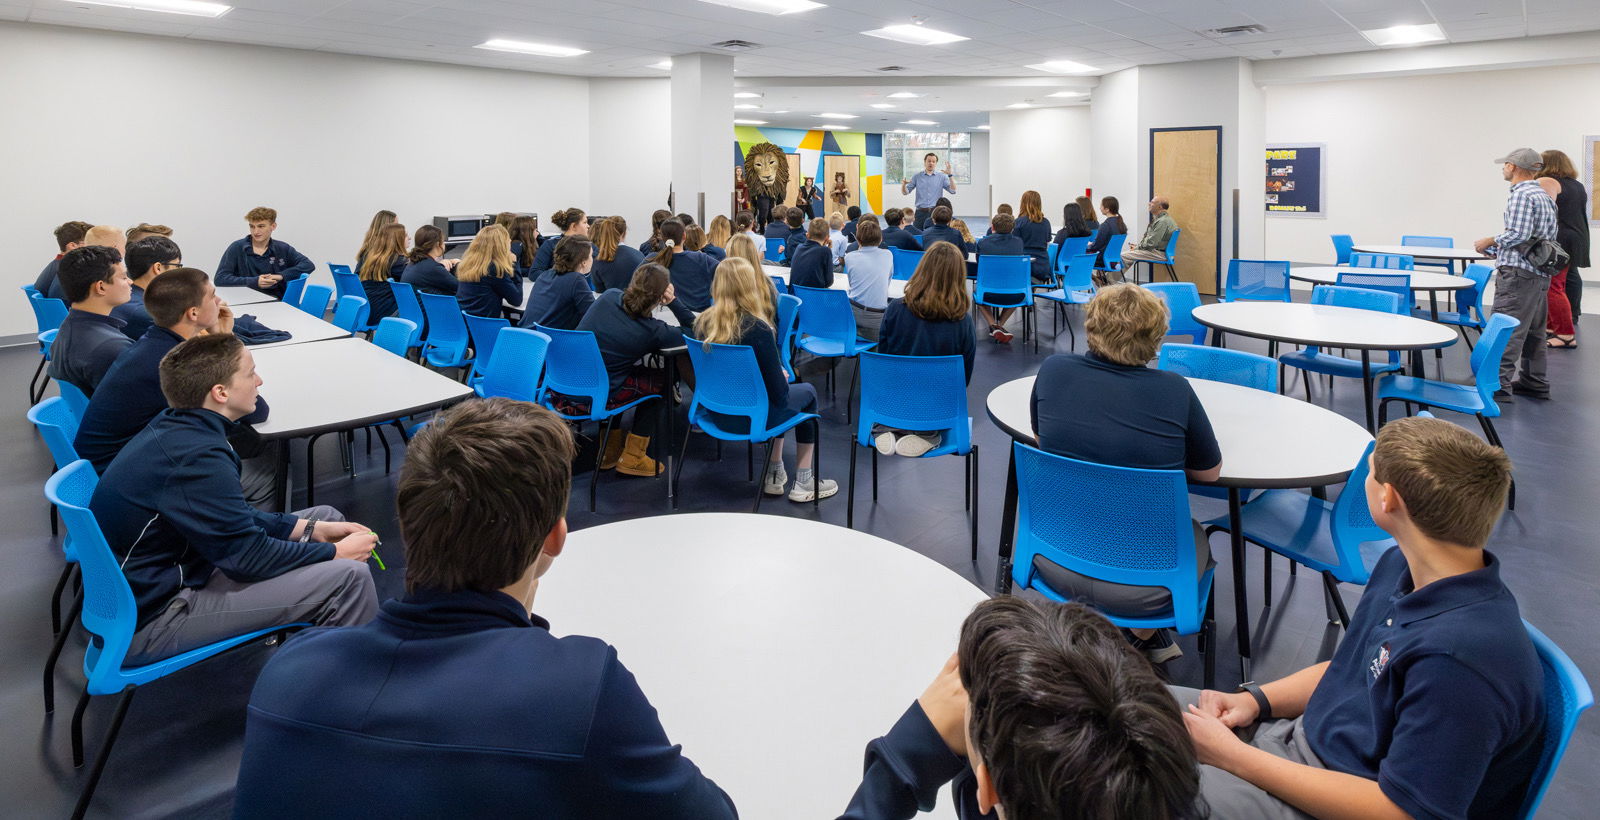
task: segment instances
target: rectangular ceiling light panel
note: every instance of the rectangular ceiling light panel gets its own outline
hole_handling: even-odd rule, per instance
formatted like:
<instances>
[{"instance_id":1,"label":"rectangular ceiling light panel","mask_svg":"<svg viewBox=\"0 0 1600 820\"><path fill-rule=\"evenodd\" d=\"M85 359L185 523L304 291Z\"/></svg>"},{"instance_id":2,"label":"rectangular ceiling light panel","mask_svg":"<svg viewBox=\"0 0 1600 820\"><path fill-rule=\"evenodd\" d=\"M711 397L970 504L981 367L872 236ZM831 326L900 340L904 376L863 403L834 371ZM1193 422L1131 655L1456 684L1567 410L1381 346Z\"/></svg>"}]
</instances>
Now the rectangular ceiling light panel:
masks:
<instances>
[{"instance_id":1,"label":"rectangular ceiling light panel","mask_svg":"<svg viewBox=\"0 0 1600 820\"><path fill-rule=\"evenodd\" d=\"M861 32L865 35L915 45L939 45L963 41L971 38L916 25L904 24L888 26L883 28Z\"/></svg>"},{"instance_id":2,"label":"rectangular ceiling light panel","mask_svg":"<svg viewBox=\"0 0 1600 820\"><path fill-rule=\"evenodd\" d=\"M706 3L743 10L778 15L783 15L809 11L820 8L824 8L825 4L818 3L807 0L700 0Z\"/></svg>"},{"instance_id":3,"label":"rectangular ceiling light panel","mask_svg":"<svg viewBox=\"0 0 1600 820\"><path fill-rule=\"evenodd\" d=\"M563 46L527 42L504 39L492 39L474 48L494 51L551 57L574 57L589 53L587 50Z\"/></svg>"},{"instance_id":4,"label":"rectangular ceiling light panel","mask_svg":"<svg viewBox=\"0 0 1600 820\"><path fill-rule=\"evenodd\" d=\"M191 0L70 0L75 5L93 5L144 11L152 11L215 18L227 13L232 7L224 4Z\"/></svg>"}]
</instances>

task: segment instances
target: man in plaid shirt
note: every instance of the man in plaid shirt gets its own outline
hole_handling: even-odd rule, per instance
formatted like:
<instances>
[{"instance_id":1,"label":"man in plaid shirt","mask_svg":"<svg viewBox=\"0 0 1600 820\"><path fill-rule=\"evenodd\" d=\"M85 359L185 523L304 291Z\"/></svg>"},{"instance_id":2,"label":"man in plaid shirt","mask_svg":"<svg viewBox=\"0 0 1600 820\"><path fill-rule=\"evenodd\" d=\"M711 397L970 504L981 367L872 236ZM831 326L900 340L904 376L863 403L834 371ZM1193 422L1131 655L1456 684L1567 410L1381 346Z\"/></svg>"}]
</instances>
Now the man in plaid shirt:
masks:
<instances>
[{"instance_id":1,"label":"man in plaid shirt","mask_svg":"<svg viewBox=\"0 0 1600 820\"><path fill-rule=\"evenodd\" d=\"M1534 238L1555 239L1557 229L1554 200L1535 182L1535 176L1542 167L1541 154L1529 148L1519 148L1500 159L1504 180L1512 182L1504 214L1505 229L1499 236L1478 239L1473 246L1481 253L1494 252L1498 274L1492 312L1508 314L1518 319L1521 325L1514 328L1500 364L1500 388L1495 394L1496 400L1509 400L1513 393L1540 399L1549 399L1549 385L1546 379L1546 337L1547 299L1550 277L1537 272L1524 253L1527 243ZM1516 377L1519 360L1522 368L1521 379Z\"/></svg>"}]
</instances>

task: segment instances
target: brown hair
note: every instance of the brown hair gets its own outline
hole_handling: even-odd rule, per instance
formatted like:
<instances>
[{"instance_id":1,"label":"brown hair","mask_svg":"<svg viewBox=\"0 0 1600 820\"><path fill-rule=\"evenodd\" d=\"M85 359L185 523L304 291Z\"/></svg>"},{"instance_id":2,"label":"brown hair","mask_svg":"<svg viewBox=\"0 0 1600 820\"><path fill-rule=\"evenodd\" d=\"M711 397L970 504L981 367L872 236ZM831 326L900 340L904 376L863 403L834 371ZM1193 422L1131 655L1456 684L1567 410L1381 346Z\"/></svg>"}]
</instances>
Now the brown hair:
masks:
<instances>
[{"instance_id":1,"label":"brown hair","mask_svg":"<svg viewBox=\"0 0 1600 820\"><path fill-rule=\"evenodd\" d=\"M884 218L887 225L891 227L897 227L901 225L904 218L904 211L899 208L890 208L884 214Z\"/></svg>"},{"instance_id":2,"label":"brown hair","mask_svg":"<svg viewBox=\"0 0 1600 820\"><path fill-rule=\"evenodd\" d=\"M1045 818L1173 818L1194 816L1201 786L1198 764L1179 706L1152 666L1118 634L1117 628L1096 612L1080 604L1034 603L1016 596L1002 596L979 603L962 624L957 654L960 678L968 697L969 754L988 769L1005 816L1022 820Z\"/></svg>"},{"instance_id":3,"label":"brown hair","mask_svg":"<svg viewBox=\"0 0 1600 820\"><path fill-rule=\"evenodd\" d=\"M602 220L594 226L591 237L596 249L596 258L601 261L614 261L625 228L619 229L617 223L621 218L616 216Z\"/></svg>"},{"instance_id":4,"label":"brown hair","mask_svg":"<svg viewBox=\"0 0 1600 820\"><path fill-rule=\"evenodd\" d=\"M172 237L173 229L169 226L147 223L140 223L126 230L126 241L130 244L151 236Z\"/></svg>"},{"instance_id":5,"label":"brown hair","mask_svg":"<svg viewBox=\"0 0 1600 820\"><path fill-rule=\"evenodd\" d=\"M1578 174L1570 157L1560 150L1552 149L1541 152L1542 167L1537 177L1578 179Z\"/></svg>"},{"instance_id":6,"label":"brown hair","mask_svg":"<svg viewBox=\"0 0 1600 820\"><path fill-rule=\"evenodd\" d=\"M406 255L405 239L405 227L396 222L382 227L364 243L357 257L358 263L357 276L364 281L383 282L390 278L394 257Z\"/></svg>"},{"instance_id":7,"label":"brown hair","mask_svg":"<svg viewBox=\"0 0 1600 820\"><path fill-rule=\"evenodd\" d=\"M521 243L522 247L516 263L524 268L531 267L535 258L539 242L537 226L537 221L534 217L526 215L518 215L510 222L509 233L512 241Z\"/></svg>"},{"instance_id":8,"label":"brown hair","mask_svg":"<svg viewBox=\"0 0 1600 820\"><path fill-rule=\"evenodd\" d=\"M555 248L552 255L553 269L556 273L563 273L576 271L581 267L584 260L592 258L593 250L593 245L587 237L574 235L561 238Z\"/></svg>"},{"instance_id":9,"label":"brown hair","mask_svg":"<svg viewBox=\"0 0 1600 820\"><path fill-rule=\"evenodd\" d=\"M1020 202L1021 217L1035 223L1042 223L1044 219L1040 194L1034 190L1028 190L1023 193Z\"/></svg>"},{"instance_id":10,"label":"brown hair","mask_svg":"<svg viewBox=\"0 0 1600 820\"><path fill-rule=\"evenodd\" d=\"M180 322L189 309L200 307L207 295L211 280L205 272L194 268L181 267L166 272L157 278L145 289L144 306L156 325L169 329Z\"/></svg>"},{"instance_id":11,"label":"brown hair","mask_svg":"<svg viewBox=\"0 0 1600 820\"><path fill-rule=\"evenodd\" d=\"M966 266L965 255L949 242L936 242L922 254L922 258L906 286L904 300L907 308L916 316L927 321L957 321L967 314L972 305L966 287Z\"/></svg>"},{"instance_id":12,"label":"brown hair","mask_svg":"<svg viewBox=\"0 0 1600 820\"><path fill-rule=\"evenodd\" d=\"M504 211L498 213L495 218L494 224L506 229L509 233L510 226L517 216L514 212Z\"/></svg>"},{"instance_id":13,"label":"brown hair","mask_svg":"<svg viewBox=\"0 0 1600 820\"><path fill-rule=\"evenodd\" d=\"M1512 463L1502 449L1488 444L1455 424L1440 419L1404 418L1388 423L1379 430L1371 461L1371 476L1376 483L1393 485L1405 505L1408 517L1425 536L1464 547L1480 548L1485 545L1504 508L1511 481Z\"/></svg>"},{"instance_id":14,"label":"brown hair","mask_svg":"<svg viewBox=\"0 0 1600 820\"><path fill-rule=\"evenodd\" d=\"M949 207L940 205L932 209L931 216L932 220L937 224L948 225L952 218L952 212Z\"/></svg>"},{"instance_id":15,"label":"brown hair","mask_svg":"<svg viewBox=\"0 0 1600 820\"><path fill-rule=\"evenodd\" d=\"M587 215L584 211L576 207L558 211L551 216L552 222L564 232L581 223Z\"/></svg>"},{"instance_id":16,"label":"brown hair","mask_svg":"<svg viewBox=\"0 0 1600 820\"><path fill-rule=\"evenodd\" d=\"M652 227L650 241L652 245L659 247L661 239L660 234L660 230L663 223L668 220L673 218L672 214L669 210L663 209L657 209L652 213L651 222Z\"/></svg>"},{"instance_id":17,"label":"brown hair","mask_svg":"<svg viewBox=\"0 0 1600 820\"><path fill-rule=\"evenodd\" d=\"M958 231L961 235L964 241L968 243L973 243L975 239L968 226L962 219L951 219L950 226Z\"/></svg>"},{"instance_id":18,"label":"brown hair","mask_svg":"<svg viewBox=\"0 0 1600 820\"><path fill-rule=\"evenodd\" d=\"M193 409L203 407L207 397L215 386L230 384L240 365L245 348L241 341L231 333L198 335L177 345L162 358L159 364L159 381L161 390L169 406L174 409Z\"/></svg>"},{"instance_id":19,"label":"brown hair","mask_svg":"<svg viewBox=\"0 0 1600 820\"><path fill-rule=\"evenodd\" d=\"M434 225L423 225L416 230L414 237L414 245L407 255L408 260L413 263L418 263L428 258L436 247L442 247L444 240L443 232Z\"/></svg>"},{"instance_id":20,"label":"brown hair","mask_svg":"<svg viewBox=\"0 0 1600 820\"><path fill-rule=\"evenodd\" d=\"M998 212L991 220L991 226L995 234L1008 234L1012 232L1015 222L1014 217L1010 214L1003 212Z\"/></svg>"},{"instance_id":21,"label":"brown hair","mask_svg":"<svg viewBox=\"0 0 1600 820\"><path fill-rule=\"evenodd\" d=\"M1097 221L1096 214L1092 201L1086 196L1078 196L1075 201L1083 217L1086 222L1092 222Z\"/></svg>"},{"instance_id":22,"label":"brown hair","mask_svg":"<svg viewBox=\"0 0 1600 820\"><path fill-rule=\"evenodd\" d=\"M86 234L94 226L89 223L81 221L71 221L58 226L53 233L58 244L58 250L64 254L67 250L67 244L81 244Z\"/></svg>"},{"instance_id":23,"label":"brown hair","mask_svg":"<svg viewBox=\"0 0 1600 820\"><path fill-rule=\"evenodd\" d=\"M791 230L797 230L804 224L805 218L804 211L798 208L789 208L786 213L786 223Z\"/></svg>"},{"instance_id":24,"label":"brown hair","mask_svg":"<svg viewBox=\"0 0 1600 820\"><path fill-rule=\"evenodd\" d=\"M780 204L772 206L769 217L769 221L786 222L788 211L789 210L786 206Z\"/></svg>"},{"instance_id":25,"label":"brown hair","mask_svg":"<svg viewBox=\"0 0 1600 820\"><path fill-rule=\"evenodd\" d=\"M698 225L689 223L685 225L684 249L689 250L700 251L705 247L706 243L705 231Z\"/></svg>"},{"instance_id":26,"label":"brown hair","mask_svg":"<svg viewBox=\"0 0 1600 820\"><path fill-rule=\"evenodd\" d=\"M396 496L397 517L406 548L406 589L493 591L517 582L537 560L544 541L565 515L571 480L570 461L576 452L571 432L557 416L539 405L502 398L466 401L437 415L409 444Z\"/></svg>"},{"instance_id":27,"label":"brown hair","mask_svg":"<svg viewBox=\"0 0 1600 820\"><path fill-rule=\"evenodd\" d=\"M827 220L820 218L813 218L809 223L807 229L807 239L812 240L826 240L829 236L829 226Z\"/></svg>"},{"instance_id":28,"label":"brown hair","mask_svg":"<svg viewBox=\"0 0 1600 820\"><path fill-rule=\"evenodd\" d=\"M1165 302L1152 291L1132 284L1116 284L1099 290L1086 306L1085 323L1087 346L1094 354L1114 363L1131 366L1142 366L1155 356L1167 331L1170 314Z\"/></svg>"},{"instance_id":29,"label":"brown hair","mask_svg":"<svg viewBox=\"0 0 1600 820\"><path fill-rule=\"evenodd\" d=\"M1114 196L1104 196L1101 201L1102 208L1109 211L1112 215L1116 215L1120 216L1120 204L1118 198Z\"/></svg>"},{"instance_id":30,"label":"brown hair","mask_svg":"<svg viewBox=\"0 0 1600 820\"><path fill-rule=\"evenodd\" d=\"M754 215L748 211L740 211L735 215L734 222L735 232L746 232L754 227Z\"/></svg>"},{"instance_id":31,"label":"brown hair","mask_svg":"<svg viewBox=\"0 0 1600 820\"><path fill-rule=\"evenodd\" d=\"M650 261L670 269L672 259L675 253L674 247L684 247L685 227L679 220L669 218L660 225L657 232L657 249L656 256Z\"/></svg>"},{"instance_id":32,"label":"brown hair","mask_svg":"<svg viewBox=\"0 0 1600 820\"><path fill-rule=\"evenodd\" d=\"M259 206L248 211L245 217L246 221L251 223L265 221L263 222L275 223L277 215L276 210L265 206Z\"/></svg>"},{"instance_id":33,"label":"brown hair","mask_svg":"<svg viewBox=\"0 0 1600 820\"><path fill-rule=\"evenodd\" d=\"M875 220L863 220L858 223L856 231L857 244L863 247L878 246L882 240L882 230Z\"/></svg>"},{"instance_id":34,"label":"brown hair","mask_svg":"<svg viewBox=\"0 0 1600 820\"><path fill-rule=\"evenodd\" d=\"M1014 216L1014 208L1008 203L1003 203L996 207L997 213L1001 213Z\"/></svg>"},{"instance_id":35,"label":"brown hair","mask_svg":"<svg viewBox=\"0 0 1600 820\"><path fill-rule=\"evenodd\" d=\"M637 318L647 318L660 303L670 283L670 272L665 268L655 263L647 263L640 266L635 270L627 287L623 292L621 299L622 306L625 311Z\"/></svg>"}]
</instances>

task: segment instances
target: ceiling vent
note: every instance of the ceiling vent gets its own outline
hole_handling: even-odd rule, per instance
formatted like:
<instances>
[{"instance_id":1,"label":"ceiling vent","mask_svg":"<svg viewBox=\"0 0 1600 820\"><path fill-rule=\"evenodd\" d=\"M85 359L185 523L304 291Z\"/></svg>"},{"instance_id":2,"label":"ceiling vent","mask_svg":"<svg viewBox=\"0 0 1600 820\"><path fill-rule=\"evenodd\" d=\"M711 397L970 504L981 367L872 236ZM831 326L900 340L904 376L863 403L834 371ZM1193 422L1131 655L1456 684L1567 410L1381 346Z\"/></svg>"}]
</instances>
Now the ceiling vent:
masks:
<instances>
[{"instance_id":1,"label":"ceiling vent","mask_svg":"<svg viewBox=\"0 0 1600 820\"><path fill-rule=\"evenodd\" d=\"M892 65L875 68L875 70L881 72L898 72L907 70L905 66Z\"/></svg>"},{"instance_id":2,"label":"ceiling vent","mask_svg":"<svg viewBox=\"0 0 1600 820\"><path fill-rule=\"evenodd\" d=\"M1209 37L1220 38L1232 38L1266 33L1266 28L1258 24L1250 24L1246 25L1232 26L1206 30L1199 33Z\"/></svg>"},{"instance_id":3,"label":"ceiling vent","mask_svg":"<svg viewBox=\"0 0 1600 820\"><path fill-rule=\"evenodd\" d=\"M711 47L731 51L746 51L761 48L760 44L737 39L731 39L711 44Z\"/></svg>"}]
</instances>

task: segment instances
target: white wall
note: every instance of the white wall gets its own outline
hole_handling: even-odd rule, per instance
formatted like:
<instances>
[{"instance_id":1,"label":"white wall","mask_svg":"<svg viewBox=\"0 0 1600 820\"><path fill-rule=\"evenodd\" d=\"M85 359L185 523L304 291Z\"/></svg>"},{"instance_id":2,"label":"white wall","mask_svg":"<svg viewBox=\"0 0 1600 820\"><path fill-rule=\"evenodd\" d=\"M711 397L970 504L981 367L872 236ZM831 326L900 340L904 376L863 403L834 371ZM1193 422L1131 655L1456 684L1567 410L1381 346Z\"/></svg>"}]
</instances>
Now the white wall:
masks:
<instances>
[{"instance_id":1,"label":"white wall","mask_svg":"<svg viewBox=\"0 0 1600 820\"><path fill-rule=\"evenodd\" d=\"M671 80L663 79L594 79L589 81L588 141L591 148L589 168L589 195L584 209L598 215L621 215L628 222L630 243L636 245L648 238L652 211L666 206L671 179L671 165L663 159L670 155L670 130L664 123L671 97ZM644 156L625 149L649 145Z\"/></svg>"},{"instance_id":2,"label":"white wall","mask_svg":"<svg viewBox=\"0 0 1600 820\"><path fill-rule=\"evenodd\" d=\"M992 157L991 134L975 130L970 137L972 168L971 183L957 184L957 194L948 195L954 205L957 217L986 217L992 213L990 199ZM899 181L885 179L883 183L882 200L882 210L886 211L892 208L914 209L914 195L902 194ZM1001 193L997 188L994 193L994 204L1001 202ZM942 149L931 149L937 152Z\"/></svg>"},{"instance_id":3,"label":"white wall","mask_svg":"<svg viewBox=\"0 0 1600 820\"><path fill-rule=\"evenodd\" d=\"M1140 211L1140 204L1146 201L1145 189L1140 187L1140 147L1147 138L1141 131L1138 118L1139 102L1139 68L1135 67L1104 76L1094 92L1090 106L1090 181L1097 207L1100 197L1117 196L1125 217L1131 222Z\"/></svg>"},{"instance_id":4,"label":"white wall","mask_svg":"<svg viewBox=\"0 0 1600 820\"><path fill-rule=\"evenodd\" d=\"M326 279L326 262L350 262L373 212L388 207L412 230L437 215L537 209L547 230L554 209L590 203L589 85L586 79L31 25L0 26L1 154L8 166L0 222L8 227L3 262L16 282L29 281L56 251L51 229L73 219L124 226L142 221L171 225L188 263L210 271L228 242L244 235L243 214L256 205L279 210L279 237L309 256ZM0 299L0 337L34 332L32 314L20 298Z\"/></svg>"},{"instance_id":5,"label":"white wall","mask_svg":"<svg viewBox=\"0 0 1600 820\"><path fill-rule=\"evenodd\" d=\"M1403 233L1452 236L1460 246L1500 229L1506 187L1493 160L1515 147L1564 150L1580 165L1584 134L1600 134L1600 107L1590 104L1581 89L1600 88L1600 65L1582 65L1268 86L1265 91L1266 136L1270 142L1325 142L1327 219L1266 217L1266 256L1297 261L1327 261L1333 256L1330 233L1348 233L1358 241L1397 243ZM1499 106L1499 101L1514 101L1514 110Z\"/></svg>"},{"instance_id":6,"label":"white wall","mask_svg":"<svg viewBox=\"0 0 1600 820\"><path fill-rule=\"evenodd\" d=\"M1005 202L1017 207L1024 191L1031 189L1040 192L1045 214L1055 229L1060 227L1062 207L1084 193L1084 189L1091 186L1091 140L1090 109L1086 106L1028 109L990 112L990 143L991 175L996 205Z\"/></svg>"}]
</instances>

